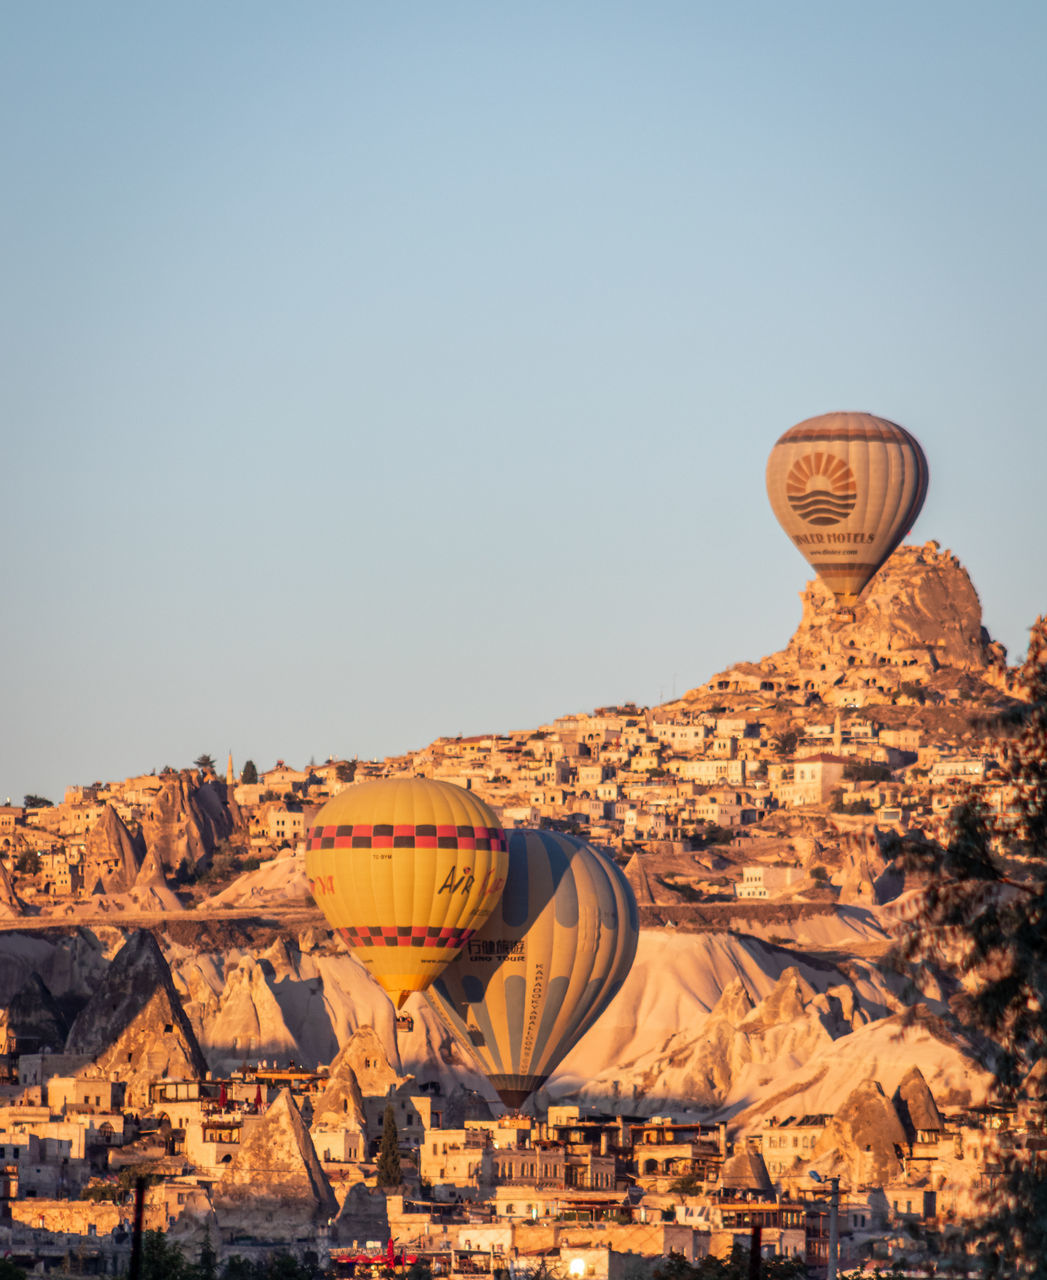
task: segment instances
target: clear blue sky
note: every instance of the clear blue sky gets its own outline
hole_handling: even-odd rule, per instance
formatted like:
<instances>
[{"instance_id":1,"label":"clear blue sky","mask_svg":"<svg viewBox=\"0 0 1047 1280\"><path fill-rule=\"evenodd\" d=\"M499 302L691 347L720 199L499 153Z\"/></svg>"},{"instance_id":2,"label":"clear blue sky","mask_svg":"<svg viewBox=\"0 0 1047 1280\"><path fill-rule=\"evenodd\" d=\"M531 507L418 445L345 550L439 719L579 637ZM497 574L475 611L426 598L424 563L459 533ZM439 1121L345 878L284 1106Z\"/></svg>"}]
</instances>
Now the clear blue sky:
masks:
<instances>
[{"instance_id":1,"label":"clear blue sky","mask_svg":"<svg viewBox=\"0 0 1047 1280\"><path fill-rule=\"evenodd\" d=\"M902 422L922 441L931 465L930 494L913 536L951 547L972 572L990 632L1019 657L1032 619L1047 606L1045 385L1047 8L1042 3L439 3L5 4L0 10L3 493L4 600L0 798L189 762L202 751L259 764L402 751L445 733L509 730L619 699L654 702L788 642L809 570L769 513L762 474L769 447L796 420L834 409L864 409Z\"/></svg>"}]
</instances>

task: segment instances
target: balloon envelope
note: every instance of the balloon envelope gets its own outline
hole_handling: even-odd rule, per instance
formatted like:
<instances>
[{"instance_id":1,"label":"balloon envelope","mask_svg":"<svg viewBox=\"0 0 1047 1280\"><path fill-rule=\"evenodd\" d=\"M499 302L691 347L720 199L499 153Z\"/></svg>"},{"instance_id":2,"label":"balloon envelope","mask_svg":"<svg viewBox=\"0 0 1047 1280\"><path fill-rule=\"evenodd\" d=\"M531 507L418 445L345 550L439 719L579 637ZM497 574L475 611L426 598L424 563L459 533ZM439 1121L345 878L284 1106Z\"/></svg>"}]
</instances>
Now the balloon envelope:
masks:
<instances>
[{"instance_id":1,"label":"balloon envelope","mask_svg":"<svg viewBox=\"0 0 1047 1280\"><path fill-rule=\"evenodd\" d=\"M494 812L470 792L444 782L413 778L370 781L348 787L322 807L306 834L306 872L314 898L333 927L400 1008L411 992L424 989L491 913L500 896L508 867L504 833Z\"/></svg>"},{"instance_id":2,"label":"balloon envelope","mask_svg":"<svg viewBox=\"0 0 1047 1280\"><path fill-rule=\"evenodd\" d=\"M516 830L508 832L509 870L500 904L455 960L445 968L428 991L429 998L445 1022L478 1059L505 1105L517 1110L530 1093L540 1087L561 1060L602 1013L627 976L636 951L639 915L631 887L613 861L581 841L553 831Z\"/></svg>"},{"instance_id":3,"label":"balloon envelope","mask_svg":"<svg viewBox=\"0 0 1047 1280\"><path fill-rule=\"evenodd\" d=\"M842 606L854 606L861 591L910 529L923 505L928 483L928 466L921 446L909 432L893 422L866 413L831 413L804 421L785 432L773 448L767 466L766 482L771 505L783 528Z\"/></svg>"}]
</instances>

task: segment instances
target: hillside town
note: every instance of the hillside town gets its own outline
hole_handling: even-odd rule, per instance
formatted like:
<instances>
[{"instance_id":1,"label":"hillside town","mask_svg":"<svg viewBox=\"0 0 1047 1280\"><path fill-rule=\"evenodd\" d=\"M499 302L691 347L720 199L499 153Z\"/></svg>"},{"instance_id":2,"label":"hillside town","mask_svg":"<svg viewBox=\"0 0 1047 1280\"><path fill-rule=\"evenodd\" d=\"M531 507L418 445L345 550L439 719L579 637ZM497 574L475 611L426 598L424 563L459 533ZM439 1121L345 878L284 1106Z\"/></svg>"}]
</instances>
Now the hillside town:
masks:
<instances>
[{"instance_id":1,"label":"hillside town","mask_svg":"<svg viewBox=\"0 0 1047 1280\"><path fill-rule=\"evenodd\" d=\"M259 1257L278 1246L337 1275L366 1274L388 1249L428 1264L434 1275L519 1274L542 1258L557 1257L565 1275L608 1277L649 1274L652 1264L674 1252L691 1261L748 1246L757 1225L764 1253L825 1267L831 1214L837 1215L841 1266L870 1268L949 1249L950 1235L1006 1146L1043 1140L1044 1103L1012 1116L988 1108L940 1112L918 1068L910 1071L891 1098L877 1085L860 1087L837 1115L774 1116L744 1139L731 1140L728 1124L550 1106L541 1116L489 1116L479 1099L450 1096L397 1074L372 1028L360 1028L328 1067L311 1070L258 1063L219 1077L209 1071L165 1074L145 1085L100 1070L92 1053L10 1052L5 1058L9 1082L0 1120L5 1176L0 1234L7 1256L56 1268L75 1255L85 1274L117 1274L127 1263L135 1177L147 1176L145 1227L167 1233L191 1254L207 1239L228 1253ZM145 1008L119 1038L119 1055L145 1028L158 1040L186 1037L180 1048L187 1063L200 1055L164 994L163 962L152 936L141 933L126 943L135 982L152 988ZM848 1168L828 1193L811 1168L827 1150L845 1152ZM396 1143L394 1185L383 1185L382 1149L391 1132Z\"/></svg>"},{"instance_id":2,"label":"hillside town","mask_svg":"<svg viewBox=\"0 0 1047 1280\"><path fill-rule=\"evenodd\" d=\"M981 721L1006 695L1008 672L999 648L983 634L977 597L956 557L932 544L899 550L869 597L862 623L841 621L818 582L806 591L804 619L788 650L759 664L741 663L675 702L652 708L623 705L563 716L532 730L436 740L422 749L382 760L329 760L295 768L280 760L268 768L222 766L207 755L194 770L163 769L116 782L69 786L61 802L0 807L0 902L49 911L97 896L178 886L235 851L239 868L298 846L319 806L355 780L422 775L477 791L512 826L555 825L625 857L641 854L634 865L640 902L790 898L869 891L832 881L857 848L874 854L875 832L915 828L940 839L958 797L973 788L992 813L1005 817L1014 800L1000 766L999 745ZM908 634L899 586L919 601L915 633ZM682 855L686 861L650 885L658 855ZM821 876L803 851L823 832ZM891 626L870 626L890 606Z\"/></svg>"},{"instance_id":3,"label":"hillside town","mask_svg":"<svg viewBox=\"0 0 1047 1280\"><path fill-rule=\"evenodd\" d=\"M617 705L561 716L532 730L440 739L398 757L268 765L212 758L114 781L72 784L55 804L38 795L0 808L0 1248L20 1265L71 1274L118 1274L127 1267L136 1187L144 1186L144 1222L195 1256L205 1245L223 1256L263 1257L277 1247L338 1276L423 1266L436 1275L523 1275L551 1265L560 1276L637 1280L672 1252L692 1261L751 1247L822 1270L838 1245L840 1267L873 1270L950 1256L960 1223L997 1176L1002 1151L1044 1146L1047 1093L1032 1081L1020 1106L988 1102L973 1049L940 1028L946 997L926 992L924 1048L908 1057L901 1033L865 1075L832 1077L834 1093L821 1093L814 1054L901 1022L905 1001L876 968L895 923L918 910L920 883L894 857L901 835L945 841L954 805L975 794L1004 832L1016 800L987 718L1016 695L1004 653L983 631L977 597L957 559L932 543L900 550L852 616L838 614L817 582L806 589L802 625L783 652L729 669L663 706ZM397 1016L382 995L335 997L333 944L310 903L302 866L305 831L323 802L365 779L420 776L450 782L481 795L508 827L555 827L609 852L632 884L649 946L725 947L741 981L718 980L696 1040L660 1042L651 1019L622 1013L636 1039L631 1065L589 1059L573 1098L545 1089L527 1115L506 1114L416 1001ZM324 1006L324 1041L305 1031L307 1002ZM690 1053L692 1082L677 1088L671 1072ZM744 1072L768 1066L753 1097ZM855 930L849 960L840 938Z\"/></svg>"}]
</instances>

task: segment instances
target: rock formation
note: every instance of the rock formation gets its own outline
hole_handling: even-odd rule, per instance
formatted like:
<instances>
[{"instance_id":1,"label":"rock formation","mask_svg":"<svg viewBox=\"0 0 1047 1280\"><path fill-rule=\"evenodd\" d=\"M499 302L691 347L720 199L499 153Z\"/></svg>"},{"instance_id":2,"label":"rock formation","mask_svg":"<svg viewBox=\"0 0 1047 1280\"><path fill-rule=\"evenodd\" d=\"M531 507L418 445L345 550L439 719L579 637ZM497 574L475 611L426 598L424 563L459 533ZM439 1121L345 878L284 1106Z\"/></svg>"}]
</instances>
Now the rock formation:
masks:
<instances>
[{"instance_id":1,"label":"rock formation","mask_svg":"<svg viewBox=\"0 0 1047 1280\"><path fill-rule=\"evenodd\" d=\"M211 855L219 841L227 837L233 830L233 819L224 802L224 786L212 780L197 785L193 774L186 771L167 776L151 807L142 819L142 834L147 848L154 853L166 872L173 873L182 868L192 869L203 859Z\"/></svg>"},{"instance_id":2,"label":"rock formation","mask_svg":"<svg viewBox=\"0 0 1047 1280\"><path fill-rule=\"evenodd\" d=\"M815 1051L829 1049L836 1040L868 1022L869 1017L851 989L837 972L837 983L820 992L796 966L786 966L761 999L756 1001L740 976L728 981L705 1021L683 1025L647 1061L622 1063L639 1086L634 1091L632 1106L648 1108L647 1094L653 1107L670 1072L678 1082L675 1089L700 1106L714 1110L724 1105L734 1083L754 1068L770 1082L772 1074L807 1062Z\"/></svg>"},{"instance_id":3,"label":"rock formation","mask_svg":"<svg viewBox=\"0 0 1047 1280\"><path fill-rule=\"evenodd\" d=\"M201 1041L213 1070L233 1070L246 1060L265 1059L285 1066L300 1057L298 1043L287 1025L278 1001L268 981L264 966L246 954L232 963L226 973L221 994L207 999L202 1009L194 1009L194 1016L201 1028Z\"/></svg>"},{"instance_id":4,"label":"rock formation","mask_svg":"<svg viewBox=\"0 0 1047 1280\"><path fill-rule=\"evenodd\" d=\"M391 1063L381 1040L374 1028L369 1026L362 1026L357 1028L341 1050L331 1065L331 1076L344 1072L346 1068L351 1069L363 1094L367 1096L381 1096L386 1094L390 1087L399 1087L407 1078L398 1074Z\"/></svg>"},{"instance_id":5,"label":"rock formation","mask_svg":"<svg viewBox=\"0 0 1047 1280\"><path fill-rule=\"evenodd\" d=\"M85 839L84 868L85 883L92 891L99 882L103 892L109 894L124 892L131 888L138 874L145 851L145 846L140 834L133 836L114 808L107 804L100 818L88 832Z\"/></svg>"},{"instance_id":6,"label":"rock formation","mask_svg":"<svg viewBox=\"0 0 1047 1280\"><path fill-rule=\"evenodd\" d=\"M892 1100L910 1141L916 1141L920 1133L939 1134L944 1131L944 1122L920 1068L914 1066L900 1082Z\"/></svg>"},{"instance_id":7,"label":"rock formation","mask_svg":"<svg viewBox=\"0 0 1047 1280\"><path fill-rule=\"evenodd\" d=\"M803 618L786 651L798 666L808 666L828 653L847 661L852 657L863 659L862 666L882 662L886 665L935 669L942 667L978 672L1003 663L1005 652L990 640L982 625L980 601L967 572L952 551L941 551L936 542L899 548L868 586L852 617L841 613L827 588L817 579L809 583L801 597L804 607Z\"/></svg>"},{"instance_id":8,"label":"rock formation","mask_svg":"<svg viewBox=\"0 0 1047 1280\"><path fill-rule=\"evenodd\" d=\"M901 546L871 581L854 610L841 610L819 578L808 582L801 596L804 615L787 648L756 663L740 663L713 677L706 686L691 691L684 701L723 692L818 693L828 702L842 703L868 700L865 689L891 696L903 685L923 683L945 669L1002 687L1007 679L1005 649L990 638L982 625L980 601L967 573L954 554L932 541L922 546Z\"/></svg>"},{"instance_id":9,"label":"rock formation","mask_svg":"<svg viewBox=\"0 0 1047 1280\"><path fill-rule=\"evenodd\" d=\"M131 901L144 910L178 910L181 906L179 899L169 885L154 851L149 851L143 861L130 892Z\"/></svg>"},{"instance_id":10,"label":"rock formation","mask_svg":"<svg viewBox=\"0 0 1047 1280\"><path fill-rule=\"evenodd\" d=\"M34 1052L57 1051L65 1042L69 1027L62 1012L46 985L37 973L33 973L8 1006L0 1010L0 1052L30 1053Z\"/></svg>"},{"instance_id":11,"label":"rock formation","mask_svg":"<svg viewBox=\"0 0 1047 1280\"><path fill-rule=\"evenodd\" d=\"M656 900L645 868L642 863L638 854L634 853L624 869L624 875L633 890L638 905L653 905Z\"/></svg>"},{"instance_id":12,"label":"rock formation","mask_svg":"<svg viewBox=\"0 0 1047 1280\"><path fill-rule=\"evenodd\" d=\"M247 1234L259 1239L283 1238L333 1217L339 1207L329 1182L322 1169L308 1131L288 1089L282 1089L267 1111L246 1129L234 1159L214 1189L212 1199L223 1236Z\"/></svg>"},{"instance_id":13,"label":"rock formation","mask_svg":"<svg viewBox=\"0 0 1047 1280\"><path fill-rule=\"evenodd\" d=\"M340 1131L350 1129L362 1134L366 1134L366 1120L362 1094L358 1080L343 1051L332 1065L324 1091L314 1105L311 1128L313 1133Z\"/></svg>"},{"instance_id":14,"label":"rock formation","mask_svg":"<svg viewBox=\"0 0 1047 1280\"><path fill-rule=\"evenodd\" d=\"M343 1244L354 1243L362 1244L368 1240L376 1240L385 1243L390 1237L389 1212L389 1199L381 1188L370 1188L358 1182L349 1189L334 1227L335 1238Z\"/></svg>"},{"instance_id":15,"label":"rock formation","mask_svg":"<svg viewBox=\"0 0 1047 1280\"><path fill-rule=\"evenodd\" d=\"M29 937L12 933L4 935L3 940L7 945L0 947L0 1007L8 1007L35 974L44 982L67 1021L71 1021L84 1003L98 987L108 966L98 937L89 929L79 929L74 933L51 940L38 936Z\"/></svg>"},{"instance_id":16,"label":"rock formation","mask_svg":"<svg viewBox=\"0 0 1047 1280\"><path fill-rule=\"evenodd\" d=\"M24 909L24 905L16 893L13 884L10 873L5 865L0 861L0 914L9 915L20 915Z\"/></svg>"},{"instance_id":17,"label":"rock formation","mask_svg":"<svg viewBox=\"0 0 1047 1280\"><path fill-rule=\"evenodd\" d=\"M738 1148L724 1163L721 1175L721 1185L726 1189L750 1189L755 1188L768 1192L773 1191L773 1185L761 1154L744 1145Z\"/></svg>"},{"instance_id":18,"label":"rock formation","mask_svg":"<svg viewBox=\"0 0 1047 1280\"><path fill-rule=\"evenodd\" d=\"M856 1087L826 1127L814 1149L813 1158L816 1164L829 1164L829 1172L847 1172L852 1185L873 1183L883 1185L899 1178L903 1170L901 1154L907 1143L906 1134L896 1110L875 1079L867 1079Z\"/></svg>"},{"instance_id":19,"label":"rock formation","mask_svg":"<svg viewBox=\"0 0 1047 1280\"><path fill-rule=\"evenodd\" d=\"M875 833L870 831L859 834L845 833L840 838L840 871L833 879L840 889L840 901L862 905L878 905L888 902L898 895L904 884L903 874L886 860L879 846Z\"/></svg>"},{"instance_id":20,"label":"rock formation","mask_svg":"<svg viewBox=\"0 0 1047 1280\"><path fill-rule=\"evenodd\" d=\"M127 1106L140 1109L148 1103L148 1084L164 1076L189 1079L203 1077L208 1067L174 986L168 966L153 935L144 929L134 933L113 959L99 987L75 1019L65 1045L66 1053L90 1055L94 1067L127 1083Z\"/></svg>"}]
</instances>

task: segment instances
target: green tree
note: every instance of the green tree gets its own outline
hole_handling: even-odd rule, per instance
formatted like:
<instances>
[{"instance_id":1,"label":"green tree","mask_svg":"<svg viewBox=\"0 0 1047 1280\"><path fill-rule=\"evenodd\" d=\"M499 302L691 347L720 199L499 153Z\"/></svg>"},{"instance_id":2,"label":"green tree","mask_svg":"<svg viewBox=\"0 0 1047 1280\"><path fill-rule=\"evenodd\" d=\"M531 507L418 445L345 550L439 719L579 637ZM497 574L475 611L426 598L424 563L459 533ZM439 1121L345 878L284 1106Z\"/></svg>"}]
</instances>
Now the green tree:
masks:
<instances>
[{"instance_id":1,"label":"green tree","mask_svg":"<svg viewBox=\"0 0 1047 1280\"><path fill-rule=\"evenodd\" d=\"M564 1268L563 1264L551 1261L548 1257L542 1257L537 1260L536 1264L527 1271L528 1280L564 1280Z\"/></svg>"},{"instance_id":2,"label":"green tree","mask_svg":"<svg viewBox=\"0 0 1047 1280\"><path fill-rule=\"evenodd\" d=\"M376 1169L378 1186L389 1188L399 1186L402 1181L402 1176L399 1151L398 1134L393 1107L391 1103L385 1107L381 1142Z\"/></svg>"},{"instance_id":3,"label":"green tree","mask_svg":"<svg viewBox=\"0 0 1047 1280\"><path fill-rule=\"evenodd\" d=\"M338 781L346 783L350 783L354 781L358 761L354 759L351 761L342 761L337 764L335 770L335 774Z\"/></svg>"},{"instance_id":4,"label":"green tree","mask_svg":"<svg viewBox=\"0 0 1047 1280\"><path fill-rule=\"evenodd\" d=\"M226 1260L222 1273L222 1280L257 1280L257 1269L252 1261L246 1260L239 1255L233 1255Z\"/></svg>"},{"instance_id":5,"label":"green tree","mask_svg":"<svg viewBox=\"0 0 1047 1280\"><path fill-rule=\"evenodd\" d=\"M690 1264L680 1253L672 1252L653 1270L654 1280L749 1280L749 1249L736 1243L729 1258L725 1259L709 1256ZM760 1269L762 1280L803 1280L807 1275L806 1265L801 1258L761 1258Z\"/></svg>"},{"instance_id":6,"label":"green tree","mask_svg":"<svg viewBox=\"0 0 1047 1280\"><path fill-rule=\"evenodd\" d=\"M844 778L853 781L884 781L890 779L892 771L884 764L879 762L851 760L844 766Z\"/></svg>"},{"instance_id":7,"label":"green tree","mask_svg":"<svg viewBox=\"0 0 1047 1280\"><path fill-rule=\"evenodd\" d=\"M835 794L830 806L831 811L835 813L858 815L868 815L874 812L871 801L864 797L852 802L845 802L842 798L842 790Z\"/></svg>"},{"instance_id":8,"label":"green tree","mask_svg":"<svg viewBox=\"0 0 1047 1280\"><path fill-rule=\"evenodd\" d=\"M1047 617L1040 617L1032 629L1028 658L1019 675L1021 698L989 723L999 740L1006 778L1014 796L1014 812L993 817L977 799L968 799L952 812L949 842L945 848L924 839L897 840L892 851L907 867L924 873L923 912L895 949L894 959L913 972L927 963L963 979L952 1005L984 1051L985 1060L994 1073L997 1097L1006 1104L1020 1099L1028 1073L1047 1056L1047 680ZM1047 1161L1018 1143L998 1156L1002 1171L984 1195L981 1214L966 1225L967 1242L982 1255L985 1276L1047 1280Z\"/></svg>"},{"instance_id":9,"label":"green tree","mask_svg":"<svg viewBox=\"0 0 1047 1280\"><path fill-rule=\"evenodd\" d=\"M221 1270L221 1280L256 1280L258 1272L254 1262L248 1262L246 1258L242 1258L238 1253L234 1253L232 1257L225 1260L225 1265Z\"/></svg>"},{"instance_id":10,"label":"green tree","mask_svg":"<svg viewBox=\"0 0 1047 1280\"><path fill-rule=\"evenodd\" d=\"M734 837L733 831L710 821L704 828L703 838L705 845L729 844Z\"/></svg>"},{"instance_id":11,"label":"green tree","mask_svg":"<svg viewBox=\"0 0 1047 1280\"><path fill-rule=\"evenodd\" d=\"M195 759L193 763L195 768L199 770L207 770L216 771L216 766L214 758L210 754L204 753Z\"/></svg>"},{"instance_id":12,"label":"green tree","mask_svg":"<svg viewBox=\"0 0 1047 1280\"><path fill-rule=\"evenodd\" d=\"M799 741L799 733L794 729L789 729L776 734L771 741L771 746L777 756L790 756L795 750Z\"/></svg>"},{"instance_id":13,"label":"green tree","mask_svg":"<svg viewBox=\"0 0 1047 1280\"><path fill-rule=\"evenodd\" d=\"M35 808L48 808L53 807L52 801L44 797L30 793L24 796L23 805L26 809Z\"/></svg>"},{"instance_id":14,"label":"green tree","mask_svg":"<svg viewBox=\"0 0 1047 1280\"><path fill-rule=\"evenodd\" d=\"M156 1230L148 1230L143 1234L142 1249L141 1280L191 1280L191 1272L179 1248L168 1242L163 1232Z\"/></svg>"},{"instance_id":15,"label":"green tree","mask_svg":"<svg viewBox=\"0 0 1047 1280\"><path fill-rule=\"evenodd\" d=\"M41 865L40 858L37 852L32 850L25 850L18 858L15 864L15 870L22 874L31 875L35 875L39 873Z\"/></svg>"},{"instance_id":16,"label":"green tree","mask_svg":"<svg viewBox=\"0 0 1047 1280\"><path fill-rule=\"evenodd\" d=\"M264 1269L259 1270L259 1280L314 1280L316 1269L298 1260L286 1252L280 1252L270 1255L264 1264Z\"/></svg>"},{"instance_id":17,"label":"green tree","mask_svg":"<svg viewBox=\"0 0 1047 1280\"><path fill-rule=\"evenodd\" d=\"M205 1230L205 1234L197 1263L192 1269L192 1280L217 1280L218 1273L217 1268L217 1256L212 1243L209 1225Z\"/></svg>"},{"instance_id":18,"label":"green tree","mask_svg":"<svg viewBox=\"0 0 1047 1280\"><path fill-rule=\"evenodd\" d=\"M26 1280L26 1272L8 1259L0 1259L0 1280Z\"/></svg>"},{"instance_id":19,"label":"green tree","mask_svg":"<svg viewBox=\"0 0 1047 1280\"><path fill-rule=\"evenodd\" d=\"M241 772L240 781L246 785L255 785L258 781L258 775L255 763L249 759L245 763Z\"/></svg>"}]
</instances>

